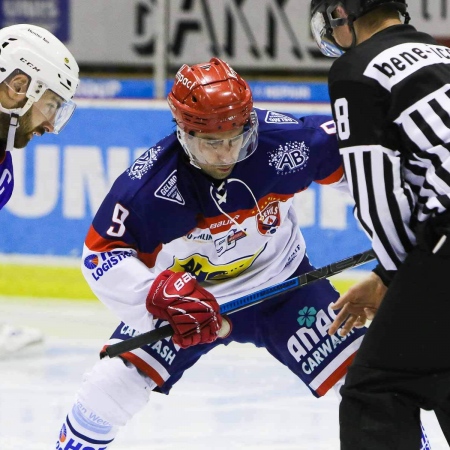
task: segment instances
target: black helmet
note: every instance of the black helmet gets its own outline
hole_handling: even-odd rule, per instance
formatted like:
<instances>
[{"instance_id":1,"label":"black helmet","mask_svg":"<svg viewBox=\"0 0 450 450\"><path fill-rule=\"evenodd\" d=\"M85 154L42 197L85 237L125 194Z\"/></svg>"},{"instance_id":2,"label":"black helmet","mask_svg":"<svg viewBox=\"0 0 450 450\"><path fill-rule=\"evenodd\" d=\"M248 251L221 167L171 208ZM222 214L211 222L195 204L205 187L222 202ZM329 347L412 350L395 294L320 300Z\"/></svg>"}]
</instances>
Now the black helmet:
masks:
<instances>
[{"instance_id":1,"label":"black helmet","mask_svg":"<svg viewBox=\"0 0 450 450\"><path fill-rule=\"evenodd\" d=\"M338 57L343 53L343 49L336 43L332 35L333 28L347 24L351 26L354 21L372 10L380 6L388 6L400 12L405 18L405 23L409 22L409 16L407 12L407 5L405 0L311 0L311 29L314 37L322 53L327 56ZM332 15L337 6L342 6L348 14L348 18L333 18Z\"/></svg>"}]
</instances>

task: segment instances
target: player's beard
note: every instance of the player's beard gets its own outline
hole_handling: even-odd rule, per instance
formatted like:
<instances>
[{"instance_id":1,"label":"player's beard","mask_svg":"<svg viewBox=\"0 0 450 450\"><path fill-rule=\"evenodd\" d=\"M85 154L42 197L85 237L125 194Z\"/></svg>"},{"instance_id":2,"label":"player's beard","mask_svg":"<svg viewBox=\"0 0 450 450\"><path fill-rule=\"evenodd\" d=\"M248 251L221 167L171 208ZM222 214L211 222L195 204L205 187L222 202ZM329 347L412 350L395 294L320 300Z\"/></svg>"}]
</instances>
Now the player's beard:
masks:
<instances>
[{"instance_id":1,"label":"player's beard","mask_svg":"<svg viewBox=\"0 0 450 450\"><path fill-rule=\"evenodd\" d=\"M44 135L46 131L44 127L41 126L33 127L31 118L32 112L32 106L23 116L19 118L19 126L16 132L15 138L14 142L15 142L14 146L17 148L22 148L26 147L29 142L32 138L35 131L40 135Z\"/></svg>"},{"instance_id":2,"label":"player's beard","mask_svg":"<svg viewBox=\"0 0 450 450\"><path fill-rule=\"evenodd\" d=\"M26 147L33 136L33 132L35 131L42 135L45 133L45 129L40 126L33 128L31 121L31 107L24 115L19 118L19 126L17 129L15 134L14 145L15 148L22 148ZM7 139L9 130L10 115L6 113L0 112L0 148L6 148Z\"/></svg>"}]
</instances>

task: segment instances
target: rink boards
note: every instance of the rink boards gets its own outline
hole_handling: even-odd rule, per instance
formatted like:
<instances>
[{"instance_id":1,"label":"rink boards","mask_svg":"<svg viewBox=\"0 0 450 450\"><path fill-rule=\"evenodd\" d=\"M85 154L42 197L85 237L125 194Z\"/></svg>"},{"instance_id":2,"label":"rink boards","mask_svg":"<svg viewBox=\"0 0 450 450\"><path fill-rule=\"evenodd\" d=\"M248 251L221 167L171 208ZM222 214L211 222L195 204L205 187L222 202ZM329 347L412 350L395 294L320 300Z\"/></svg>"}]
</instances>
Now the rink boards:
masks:
<instances>
[{"instance_id":1,"label":"rink boards","mask_svg":"<svg viewBox=\"0 0 450 450\"><path fill-rule=\"evenodd\" d=\"M0 226L2 233L0 244L0 292L9 295L23 285L23 295L37 295L73 298L90 298L92 295L82 279L78 269L84 238L95 213L114 180L138 156L161 138L175 131L170 113L165 101L116 99L112 100L79 100L77 109L72 119L60 135L46 135L31 142L27 149L13 151L15 183L13 198L0 213ZM369 242L352 215L353 204L349 196L315 184L297 196L295 205L306 240L308 254L316 266L327 264L368 249ZM282 112L289 112L299 116L310 114L331 114L327 103L259 103L255 106ZM28 263L11 265L11 262ZM12 283L16 277L18 284Z\"/></svg>"}]
</instances>

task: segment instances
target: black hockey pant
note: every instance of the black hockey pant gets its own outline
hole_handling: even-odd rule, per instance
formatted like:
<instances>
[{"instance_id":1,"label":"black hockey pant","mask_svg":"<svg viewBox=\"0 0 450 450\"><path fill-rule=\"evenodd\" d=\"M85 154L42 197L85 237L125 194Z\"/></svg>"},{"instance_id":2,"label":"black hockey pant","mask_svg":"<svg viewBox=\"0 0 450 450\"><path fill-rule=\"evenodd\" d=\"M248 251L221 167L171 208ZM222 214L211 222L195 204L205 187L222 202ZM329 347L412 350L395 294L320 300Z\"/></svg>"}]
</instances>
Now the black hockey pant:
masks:
<instances>
[{"instance_id":1,"label":"black hockey pant","mask_svg":"<svg viewBox=\"0 0 450 450\"><path fill-rule=\"evenodd\" d=\"M340 423L341 450L420 450L420 408L434 410L447 440L450 445L450 257L430 254L417 248L410 253L391 284L379 310L365 337L341 390Z\"/></svg>"}]
</instances>

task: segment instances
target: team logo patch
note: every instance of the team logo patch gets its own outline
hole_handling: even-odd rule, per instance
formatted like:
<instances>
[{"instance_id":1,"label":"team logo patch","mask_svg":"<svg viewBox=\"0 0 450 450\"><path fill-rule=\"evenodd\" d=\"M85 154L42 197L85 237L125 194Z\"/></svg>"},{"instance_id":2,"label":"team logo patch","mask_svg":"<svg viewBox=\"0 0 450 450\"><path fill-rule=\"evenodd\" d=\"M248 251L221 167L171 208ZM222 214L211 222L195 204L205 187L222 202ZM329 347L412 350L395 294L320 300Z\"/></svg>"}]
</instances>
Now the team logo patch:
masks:
<instances>
[{"instance_id":1,"label":"team logo patch","mask_svg":"<svg viewBox=\"0 0 450 450\"><path fill-rule=\"evenodd\" d=\"M269 203L256 217L258 229L259 233L265 236L274 234L277 230L281 223L280 206L278 201Z\"/></svg>"},{"instance_id":2,"label":"team logo patch","mask_svg":"<svg viewBox=\"0 0 450 450\"><path fill-rule=\"evenodd\" d=\"M299 122L291 117L288 116L283 114L271 111L268 111L266 115L265 120L266 123L287 124L298 124Z\"/></svg>"},{"instance_id":3,"label":"team logo patch","mask_svg":"<svg viewBox=\"0 0 450 450\"><path fill-rule=\"evenodd\" d=\"M162 184L158 188L155 192L155 196L160 198L174 202L185 206L185 201L179 191L177 184L177 177L176 170L174 170Z\"/></svg>"},{"instance_id":4,"label":"team logo patch","mask_svg":"<svg viewBox=\"0 0 450 450\"><path fill-rule=\"evenodd\" d=\"M136 159L132 166L127 170L129 177L133 180L137 179L141 179L148 171L152 167L154 163L157 159L158 155L162 149L162 147L158 146L157 147L153 147L143 153L140 157Z\"/></svg>"},{"instance_id":5,"label":"team logo patch","mask_svg":"<svg viewBox=\"0 0 450 450\"><path fill-rule=\"evenodd\" d=\"M279 146L277 149L269 153L269 165L275 168L278 175L284 175L302 170L306 167L309 159L310 149L306 146L305 142L292 141Z\"/></svg>"}]
</instances>

